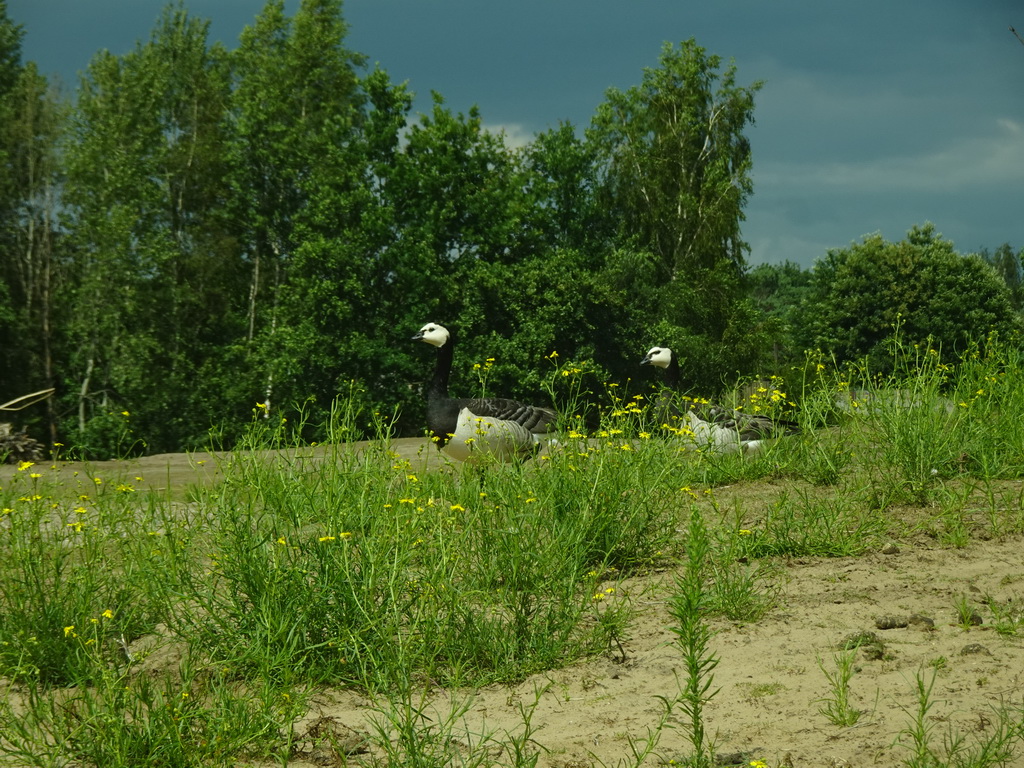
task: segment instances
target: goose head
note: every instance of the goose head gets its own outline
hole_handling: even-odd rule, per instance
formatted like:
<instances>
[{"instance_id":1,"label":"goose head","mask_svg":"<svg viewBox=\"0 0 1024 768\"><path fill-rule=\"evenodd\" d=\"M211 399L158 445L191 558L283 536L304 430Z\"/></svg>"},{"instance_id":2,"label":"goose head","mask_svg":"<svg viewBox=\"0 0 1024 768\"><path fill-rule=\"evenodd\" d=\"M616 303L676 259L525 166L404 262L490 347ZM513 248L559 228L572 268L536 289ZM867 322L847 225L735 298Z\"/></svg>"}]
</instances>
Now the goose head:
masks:
<instances>
[{"instance_id":1,"label":"goose head","mask_svg":"<svg viewBox=\"0 0 1024 768\"><path fill-rule=\"evenodd\" d=\"M411 340L416 341L422 341L431 345L439 348L445 345L450 339L450 332L442 325L435 323L427 323L413 336Z\"/></svg>"},{"instance_id":2,"label":"goose head","mask_svg":"<svg viewBox=\"0 0 1024 768\"><path fill-rule=\"evenodd\" d=\"M639 364L644 365L649 364L663 369L669 367L673 358L673 353L671 349L666 347L652 347Z\"/></svg>"}]
</instances>

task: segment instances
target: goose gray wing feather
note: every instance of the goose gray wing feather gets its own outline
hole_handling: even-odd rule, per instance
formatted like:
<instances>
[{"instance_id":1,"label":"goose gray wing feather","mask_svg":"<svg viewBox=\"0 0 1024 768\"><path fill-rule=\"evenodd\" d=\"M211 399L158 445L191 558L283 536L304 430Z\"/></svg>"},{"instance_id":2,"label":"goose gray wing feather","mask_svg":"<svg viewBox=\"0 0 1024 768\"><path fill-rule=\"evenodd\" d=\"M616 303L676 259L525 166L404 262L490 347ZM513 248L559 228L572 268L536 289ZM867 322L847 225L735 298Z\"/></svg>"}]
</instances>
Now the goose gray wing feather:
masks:
<instances>
[{"instance_id":1,"label":"goose gray wing feather","mask_svg":"<svg viewBox=\"0 0 1024 768\"><path fill-rule=\"evenodd\" d=\"M537 434L545 434L554 430L558 415L551 409L529 405L507 398L473 398L459 400L460 407L466 407L477 416L502 420L517 423L532 433Z\"/></svg>"},{"instance_id":2,"label":"goose gray wing feather","mask_svg":"<svg viewBox=\"0 0 1024 768\"><path fill-rule=\"evenodd\" d=\"M698 416L709 423L715 424L723 428L736 431L742 441L768 438L782 434L794 434L800 431L799 426L793 422L782 420L777 420L763 414L749 414L715 405L695 405L693 409Z\"/></svg>"}]
</instances>

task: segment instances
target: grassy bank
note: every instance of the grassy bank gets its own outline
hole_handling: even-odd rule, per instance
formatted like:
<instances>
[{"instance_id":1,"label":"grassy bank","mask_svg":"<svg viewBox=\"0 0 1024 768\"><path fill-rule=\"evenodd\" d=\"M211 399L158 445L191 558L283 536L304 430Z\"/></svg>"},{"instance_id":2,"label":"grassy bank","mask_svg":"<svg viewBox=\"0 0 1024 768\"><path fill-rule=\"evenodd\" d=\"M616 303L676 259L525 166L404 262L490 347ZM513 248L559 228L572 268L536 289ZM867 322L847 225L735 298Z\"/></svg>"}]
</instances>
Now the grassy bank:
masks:
<instances>
[{"instance_id":1,"label":"grassy bank","mask_svg":"<svg viewBox=\"0 0 1024 768\"><path fill-rule=\"evenodd\" d=\"M294 751L294 724L318 690L344 688L364 692L377 714L369 751L350 757L352 764L431 765L536 765L530 704L523 705L519 730L485 736L456 754L449 738L463 705L453 699L449 717L427 719L422 709L434 692L510 683L590 657L621 654L637 606L616 598L621 580L668 569L673 633L682 669L677 692L663 697L664 721L685 722L692 765L710 765L715 747L703 730L704 706L714 695L715 656L707 623L714 617L753 623L777 608L781 562L799 556L856 556L922 533L944 547L1024 533L1023 371L1017 351L1002 349L946 368L927 350L912 349L897 376L880 378L810 360L805 381L751 387L739 405L796 414L805 430L750 457L696 452L650 423L645 398L608 392L609 406L596 430L569 416L557 444L529 464L430 467L394 450L382 419L338 406L327 431L336 438L312 453L294 449L292 425L257 418L239 450L203 459L216 464L216 481L151 490L142 476L107 477L84 464L76 475L41 463L12 469L1 486L0 667L8 692L0 719L0 749L18 764L95 766L287 764ZM819 661L836 687L822 711L853 720L843 691L851 673L847 657ZM972 765L992 765L1022 737L1019 710L1004 709L999 740ZM906 765L953 765L920 729ZM1024 625L1019 607L993 606L998 632L1015 637ZM630 764L657 764L657 729L623 758ZM376 425L378 438L365 445L344 442L359 419ZM922 676L913 713L924 724L930 689ZM552 379L571 395L575 367L566 364Z\"/></svg>"}]
</instances>

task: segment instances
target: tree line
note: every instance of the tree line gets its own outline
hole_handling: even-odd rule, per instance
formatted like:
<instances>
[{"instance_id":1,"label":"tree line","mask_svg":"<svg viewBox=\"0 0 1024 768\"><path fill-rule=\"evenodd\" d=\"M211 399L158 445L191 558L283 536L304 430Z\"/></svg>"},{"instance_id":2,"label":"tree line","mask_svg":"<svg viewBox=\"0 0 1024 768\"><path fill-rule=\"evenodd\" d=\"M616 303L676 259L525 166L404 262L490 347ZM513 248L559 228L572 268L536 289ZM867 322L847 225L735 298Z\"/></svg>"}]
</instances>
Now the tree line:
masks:
<instances>
[{"instance_id":1,"label":"tree line","mask_svg":"<svg viewBox=\"0 0 1024 768\"><path fill-rule=\"evenodd\" d=\"M751 147L745 135L761 83L738 84L736 68L691 40L666 45L632 89L610 89L585 128L562 122L517 149L486 128L478 109L454 113L435 92L430 112L413 116L410 90L347 46L341 0L304 0L293 17L285 14L283 0L269 0L232 51L208 39L209 24L178 4L166 7L148 39L126 54L96 53L69 100L21 56L22 33L0 4L0 400L53 386L56 395L27 414L27 426L44 442L63 442L83 456L105 457L124 451L126 433L137 451L160 452L234 441L251 421L255 405L278 414L301 408L311 424L322 423L340 392L368 411L394 415L398 434L422 434L422 385L432 364L408 339L425 321L443 322L461 337L452 388L473 391L473 363L489 359L488 388L514 397L538 392L553 359L586 361L594 382L636 378L641 352L656 342L682 351L687 386L708 395L743 377L797 363L804 349L826 346L846 356L868 353L900 301L908 317L943 291L981 291L977 312L941 319L922 310L914 330L942 337L951 349L994 328L1012 335L1019 326L1020 256L1004 245L993 257L961 256L929 226L915 227L901 244L872 239L829 254L810 271L787 265L749 268L741 226L751 187ZM871 258L893 263L893 280L928 265L930 281L882 308L872 322L848 300L862 290L883 301L871 282Z\"/></svg>"}]
</instances>

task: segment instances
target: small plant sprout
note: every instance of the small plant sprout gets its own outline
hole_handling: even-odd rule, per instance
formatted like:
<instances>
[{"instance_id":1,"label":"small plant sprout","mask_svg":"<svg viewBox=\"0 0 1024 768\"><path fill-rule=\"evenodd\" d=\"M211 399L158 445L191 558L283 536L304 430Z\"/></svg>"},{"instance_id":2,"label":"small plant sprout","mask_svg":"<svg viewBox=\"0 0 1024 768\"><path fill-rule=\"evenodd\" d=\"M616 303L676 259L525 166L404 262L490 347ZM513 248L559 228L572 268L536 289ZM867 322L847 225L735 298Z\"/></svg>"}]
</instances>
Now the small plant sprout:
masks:
<instances>
[{"instance_id":1,"label":"small plant sprout","mask_svg":"<svg viewBox=\"0 0 1024 768\"><path fill-rule=\"evenodd\" d=\"M825 676L830 688L828 695L816 701L821 704L818 711L836 726L847 727L856 724L863 712L853 707L850 701L850 681L857 670L855 664L856 648L833 655L835 670L828 669L821 658L817 658L817 664Z\"/></svg>"},{"instance_id":2,"label":"small plant sprout","mask_svg":"<svg viewBox=\"0 0 1024 768\"><path fill-rule=\"evenodd\" d=\"M968 630L982 624L982 618L975 608L973 602L965 595L962 594L953 600L957 626L965 630Z\"/></svg>"}]
</instances>

